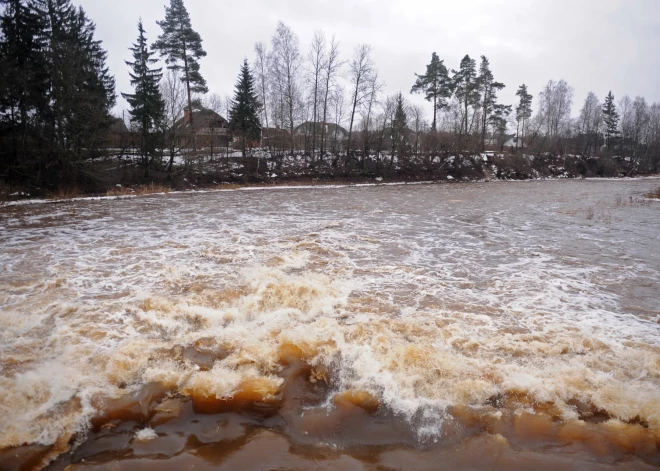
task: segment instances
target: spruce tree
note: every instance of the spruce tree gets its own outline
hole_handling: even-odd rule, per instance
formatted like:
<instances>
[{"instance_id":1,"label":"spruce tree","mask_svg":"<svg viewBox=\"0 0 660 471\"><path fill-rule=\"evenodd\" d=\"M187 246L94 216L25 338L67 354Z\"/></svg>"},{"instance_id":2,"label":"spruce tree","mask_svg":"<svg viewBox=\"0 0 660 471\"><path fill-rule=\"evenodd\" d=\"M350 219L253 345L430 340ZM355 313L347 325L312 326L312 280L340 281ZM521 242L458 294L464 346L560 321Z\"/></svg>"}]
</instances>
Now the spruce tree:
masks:
<instances>
[{"instance_id":1,"label":"spruce tree","mask_svg":"<svg viewBox=\"0 0 660 471\"><path fill-rule=\"evenodd\" d=\"M134 62L126 61L127 65L134 71L130 74L131 84L134 88L134 94L121 93L131 107L131 122L139 127L141 138L141 153L144 167L145 177L148 173L149 158L155 151L156 147L153 132L159 128L163 118L165 105L161 94L159 85L162 74L162 68L149 68L158 61L152 58L153 53L149 49L141 19L138 24L138 38L136 43L129 49L133 52Z\"/></svg>"},{"instance_id":2,"label":"spruce tree","mask_svg":"<svg viewBox=\"0 0 660 471\"><path fill-rule=\"evenodd\" d=\"M86 14L82 8L78 8L75 12L70 25L70 41L72 45L69 56L74 62L74 68L67 64L67 74L69 81L66 100L69 107L69 119L71 125L68 130L70 146L74 158L79 159L90 155L91 150L98 147L110 125L110 110L114 106L116 98L114 77L110 75L109 70L106 65L107 53L101 46L101 41L94 39L95 29L95 24L87 18Z\"/></svg>"},{"instance_id":3,"label":"spruce tree","mask_svg":"<svg viewBox=\"0 0 660 471\"><path fill-rule=\"evenodd\" d=\"M156 22L164 30L152 47L160 52L161 57L165 57L169 70L183 70L182 79L186 85L190 113L192 125L192 93L199 93L203 94L208 92L207 84L200 72L199 59L207 55L202 46L202 40L199 34L193 30L189 14L182 0L170 0L170 6L166 8L165 20Z\"/></svg>"},{"instance_id":4,"label":"spruce tree","mask_svg":"<svg viewBox=\"0 0 660 471\"><path fill-rule=\"evenodd\" d=\"M619 134L618 127L619 119L619 115L616 109L616 106L614 102L614 96L611 91L610 91L606 97L603 106L603 116L605 127L606 144L608 151L611 147L613 142Z\"/></svg>"},{"instance_id":5,"label":"spruce tree","mask_svg":"<svg viewBox=\"0 0 660 471\"><path fill-rule=\"evenodd\" d=\"M0 18L0 121L7 122L3 130L10 138L0 150L0 173L7 174L9 168L32 166L29 158L37 146L31 144L39 138L38 121L45 113L48 105L47 98L48 80L43 53L44 45L41 33L43 27L40 18L28 2L24 0L0 0L0 5L6 6ZM19 170L21 174L26 170Z\"/></svg>"},{"instance_id":6,"label":"spruce tree","mask_svg":"<svg viewBox=\"0 0 660 471\"><path fill-rule=\"evenodd\" d=\"M242 139L242 154L245 159L246 153L246 149L248 140L255 141L259 139L261 130L261 125L259 115L260 106L259 99L255 90L255 83L247 61L245 60L239 74L235 90L235 94L231 104L229 128L231 132L239 135Z\"/></svg>"},{"instance_id":7,"label":"spruce tree","mask_svg":"<svg viewBox=\"0 0 660 471\"><path fill-rule=\"evenodd\" d=\"M4 94L6 101L2 102L2 112L8 113L13 124L17 125L26 130L28 123L28 114L32 111L42 111L46 103L45 99L47 88L46 72L42 52L44 45L41 35L42 26L39 16L24 0L0 0L0 5L5 4L4 14L0 18L0 28L2 32L2 38L0 42L0 52L3 62L3 74Z\"/></svg>"},{"instance_id":8,"label":"spruce tree","mask_svg":"<svg viewBox=\"0 0 660 471\"><path fill-rule=\"evenodd\" d=\"M407 127L407 115L403 96L400 92L396 98L396 105L393 119L392 120L392 158L390 161L390 169L391 169L394 157L397 153L397 148L399 155L403 147L406 127Z\"/></svg>"},{"instance_id":9,"label":"spruce tree","mask_svg":"<svg viewBox=\"0 0 660 471\"><path fill-rule=\"evenodd\" d=\"M47 167L55 162L62 171L62 177L66 180L73 176L70 172L75 169L72 164L81 159L94 156L102 146L111 122L110 110L115 104L115 83L106 65L107 54L100 41L95 39L95 26L82 8L75 9L70 0L32 0L32 5L40 20L41 27L40 38L43 42L44 60L48 78L48 110L42 116L43 136L50 140L49 161L39 170L46 173L38 176L38 182L56 176Z\"/></svg>"},{"instance_id":10,"label":"spruce tree","mask_svg":"<svg viewBox=\"0 0 660 471\"><path fill-rule=\"evenodd\" d=\"M411 90L411 93L424 93L426 101L433 101L433 120L431 130L437 130L437 112L448 106L447 100L453 95L453 87L446 67L444 61L440 60L437 54L433 51L431 62L427 65L426 73L422 75L415 74L417 79Z\"/></svg>"},{"instance_id":11,"label":"spruce tree","mask_svg":"<svg viewBox=\"0 0 660 471\"><path fill-rule=\"evenodd\" d=\"M516 118L518 125L516 140L516 149L518 146L519 141L524 142L525 123L532 115L532 109L531 107L533 96L528 93L528 87L523 83L515 94L519 97L519 103L516 109ZM522 136L520 136L520 124L522 121Z\"/></svg>"},{"instance_id":12,"label":"spruce tree","mask_svg":"<svg viewBox=\"0 0 660 471\"><path fill-rule=\"evenodd\" d=\"M463 120L461 130L461 135L467 135L469 131L468 124L469 122L468 118L469 108L478 106L480 101L479 84L476 71L476 61L467 55L462 59L459 71L453 71L454 75L453 79L456 95L463 109Z\"/></svg>"},{"instance_id":13,"label":"spruce tree","mask_svg":"<svg viewBox=\"0 0 660 471\"><path fill-rule=\"evenodd\" d=\"M502 118L506 113L507 107L497 104L497 92L505 88L504 84L495 81L493 74L490 68L488 59L484 56L481 56L480 73L478 80L478 87L481 94L482 127L481 132L481 139L482 151L485 151L485 139L488 124L494 124L496 128L501 128L501 122ZM510 106L508 110L510 113Z\"/></svg>"}]
</instances>

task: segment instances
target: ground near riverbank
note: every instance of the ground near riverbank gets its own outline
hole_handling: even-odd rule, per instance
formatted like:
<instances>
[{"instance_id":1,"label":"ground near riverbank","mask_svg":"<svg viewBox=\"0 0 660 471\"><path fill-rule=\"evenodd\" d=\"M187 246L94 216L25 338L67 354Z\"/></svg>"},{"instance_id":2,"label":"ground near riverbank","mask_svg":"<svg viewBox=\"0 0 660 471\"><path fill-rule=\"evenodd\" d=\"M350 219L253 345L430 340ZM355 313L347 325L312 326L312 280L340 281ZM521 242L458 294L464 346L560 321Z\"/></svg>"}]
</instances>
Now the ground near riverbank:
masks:
<instances>
[{"instance_id":1,"label":"ground near riverbank","mask_svg":"<svg viewBox=\"0 0 660 471\"><path fill-rule=\"evenodd\" d=\"M626 160L601 157L591 158L572 156L483 154L467 156L421 157L397 160L391 166L387 160L369 159L362 161L356 159L347 165L334 165L331 159L317 161L312 165L307 156L298 155L275 158L211 158L205 156L178 162L169 173L165 165L155 164L146 173L135 161L110 157L80 164L76 171L79 176L74 183L38 186L26 184L0 182L0 201L15 201L27 199L61 200L89 196L120 196L187 191L249 187L336 185L436 182L459 182L560 179L593 178L619 178L631 176L647 176L641 172L636 172Z\"/></svg>"}]
</instances>

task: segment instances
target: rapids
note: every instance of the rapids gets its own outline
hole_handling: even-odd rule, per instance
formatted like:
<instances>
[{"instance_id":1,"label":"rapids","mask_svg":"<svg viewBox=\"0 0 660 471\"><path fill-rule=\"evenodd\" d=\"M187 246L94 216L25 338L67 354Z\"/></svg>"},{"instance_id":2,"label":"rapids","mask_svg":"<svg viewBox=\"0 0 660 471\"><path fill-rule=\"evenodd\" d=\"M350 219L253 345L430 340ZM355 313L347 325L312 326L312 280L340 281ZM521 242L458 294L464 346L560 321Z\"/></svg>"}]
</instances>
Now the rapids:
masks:
<instances>
[{"instance_id":1,"label":"rapids","mask_svg":"<svg viewBox=\"0 0 660 471\"><path fill-rule=\"evenodd\" d=\"M651 469L660 466L660 203L643 197L660 185L659 179L294 188L204 192L0 207L0 470L135 470L158 469L436 469L439 462L451 469Z\"/></svg>"}]
</instances>

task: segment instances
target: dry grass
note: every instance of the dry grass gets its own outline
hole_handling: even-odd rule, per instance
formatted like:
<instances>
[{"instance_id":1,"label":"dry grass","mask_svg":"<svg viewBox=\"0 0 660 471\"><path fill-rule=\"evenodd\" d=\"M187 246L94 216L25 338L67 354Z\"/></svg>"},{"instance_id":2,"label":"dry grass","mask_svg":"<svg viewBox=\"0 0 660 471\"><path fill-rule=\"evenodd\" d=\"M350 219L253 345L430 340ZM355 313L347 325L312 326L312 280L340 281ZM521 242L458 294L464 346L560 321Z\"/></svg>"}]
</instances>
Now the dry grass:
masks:
<instances>
[{"instance_id":1,"label":"dry grass","mask_svg":"<svg viewBox=\"0 0 660 471\"><path fill-rule=\"evenodd\" d=\"M0 202L10 201L10 192L9 188L4 186L5 185L0 185Z\"/></svg>"},{"instance_id":2,"label":"dry grass","mask_svg":"<svg viewBox=\"0 0 660 471\"><path fill-rule=\"evenodd\" d=\"M212 188L218 190L233 190L243 188L267 188L277 187L316 186L344 184L346 182L338 181L327 181L316 179L309 179L289 180L285 179L281 181L275 181L255 183L224 183L213 186Z\"/></svg>"},{"instance_id":3,"label":"dry grass","mask_svg":"<svg viewBox=\"0 0 660 471\"><path fill-rule=\"evenodd\" d=\"M65 187L59 189L50 196L52 199L59 200L70 199L80 197L83 195L79 188L75 187Z\"/></svg>"},{"instance_id":4,"label":"dry grass","mask_svg":"<svg viewBox=\"0 0 660 471\"><path fill-rule=\"evenodd\" d=\"M241 185L233 183L231 184L224 184L216 185L213 189L220 190L234 190L239 188L243 185Z\"/></svg>"},{"instance_id":5,"label":"dry grass","mask_svg":"<svg viewBox=\"0 0 660 471\"><path fill-rule=\"evenodd\" d=\"M647 194L647 198L656 199L660 199L660 187L653 191L652 191Z\"/></svg>"},{"instance_id":6,"label":"dry grass","mask_svg":"<svg viewBox=\"0 0 660 471\"><path fill-rule=\"evenodd\" d=\"M112 188L106 192L106 196L116 196L139 195L145 195L159 193L164 193L166 194L172 191L170 187L165 186L158 184L152 183L148 185L140 185L133 187L127 187L121 186Z\"/></svg>"}]
</instances>

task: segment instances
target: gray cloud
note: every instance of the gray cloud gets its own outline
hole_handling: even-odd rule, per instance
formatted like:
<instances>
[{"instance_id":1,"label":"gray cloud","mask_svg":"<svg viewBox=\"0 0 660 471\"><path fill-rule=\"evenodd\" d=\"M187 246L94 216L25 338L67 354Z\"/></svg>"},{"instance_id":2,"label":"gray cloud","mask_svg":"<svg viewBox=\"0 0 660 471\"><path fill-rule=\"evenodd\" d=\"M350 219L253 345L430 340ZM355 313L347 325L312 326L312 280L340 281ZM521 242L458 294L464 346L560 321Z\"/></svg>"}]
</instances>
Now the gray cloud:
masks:
<instances>
[{"instance_id":1,"label":"gray cloud","mask_svg":"<svg viewBox=\"0 0 660 471\"><path fill-rule=\"evenodd\" d=\"M414 72L423 72L432 52L436 51L450 68L457 68L463 55L488 55L496 78L508 86L500 95L503 103L514 103L517 86L525 82L535 97L549 79L564 79L575 88L574 113L578 111L588 92L593 91L602 99L610 88L618 99L625 94L645 96L650 102L660 102L660 0L511 0L494 2L490 0L213 0L185 0L195 29L201 34L208 55L202 62L202 72L209 84L211 91L222 95L231 94L239 67L244 58L252 59L255 41L268 43L279 19L289 25L298 35L305 51L315 30L322 29L329 35L335 34L342 45L343 57L347 60L356 43L372 44L374 59L390 93L401 90L407 94L414 80ZM155 21L164 18L164 6L169 0L80 0L82 5L97 25L97 34L109 52L109 65L116 77L118 93L130 91L127 68L123 62L131 57L128 48L135 40L137 17L142 17L151 41L161 32ZM120 100L118 110L126 105Z\"/></svg>"}]
</instances>

